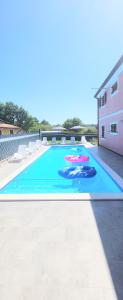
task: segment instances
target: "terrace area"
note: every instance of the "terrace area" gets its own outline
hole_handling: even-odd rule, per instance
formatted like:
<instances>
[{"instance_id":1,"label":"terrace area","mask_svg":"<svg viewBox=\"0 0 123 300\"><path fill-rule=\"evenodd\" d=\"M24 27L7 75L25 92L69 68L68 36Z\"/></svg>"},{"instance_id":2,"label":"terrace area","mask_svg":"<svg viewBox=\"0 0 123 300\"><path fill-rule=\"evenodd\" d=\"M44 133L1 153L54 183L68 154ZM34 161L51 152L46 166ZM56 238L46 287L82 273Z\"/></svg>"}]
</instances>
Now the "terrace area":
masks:
<instances>
[{"instance_id":1,"label":"terrace area","mask_svg":"<svg viewBox=\"0 0 123 300\"><path fill-rule=\"evenodd\" d=\"M0 154L0 300L123 300L123 56L122 52L123 42L121 38L123 29L123 1L59 1L55 0L41 1L8 1L1 1L0 35L1 39L0 58ZM121 55L116 64L117 55ZM112 149L115 153L107 149Z\"/></svg>"},{"instance_id":2,"label":"terrace area","mask_svg":"<svg viewBox=\"0 0 123 300\"><path fill-rule=\"evenodd\" d=\"M71 201L43 201L20 201L0 202L0 238L1 242L0 251L0 297L2 300L13 299L24 299L28 300L41 298L42 300L57 299L74 300L75 298L85 300L123 300L123 257L122 253L123 245L123 201ZM123 158L106 149L93 147L92 151L98 153L101 158L112 167L115 171L123 169ZM5 160L1 165L0 173L2 177L9 175L10 172L16 172L17 164L9 164ZM24 167L21 161L19 166Z\"/></svg>"}]
</instances>

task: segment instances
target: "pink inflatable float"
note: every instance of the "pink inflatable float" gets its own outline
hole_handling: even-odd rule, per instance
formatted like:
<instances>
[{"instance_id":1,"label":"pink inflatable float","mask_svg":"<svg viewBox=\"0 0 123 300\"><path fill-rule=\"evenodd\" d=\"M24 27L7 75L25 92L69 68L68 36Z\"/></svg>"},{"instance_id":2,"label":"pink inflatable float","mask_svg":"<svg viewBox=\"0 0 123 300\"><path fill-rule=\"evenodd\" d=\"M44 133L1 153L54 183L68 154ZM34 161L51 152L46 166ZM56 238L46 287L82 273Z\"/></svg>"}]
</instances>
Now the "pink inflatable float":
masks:
<instances>
[{"instance_id":1,"label":"pink inflatable float","mask_svg":"<svg viewBox=\"0 0 123 300\"><path fill-rule=\"evenodd\" d=\"M69 156L65 156L65 160L66 160L73 163L76 163L79 162L77 163L81 162L85 162L89 161L89 157L88 156L80 155L81 156L75 155L67 155Z\"/></svg>"}]
</instances>

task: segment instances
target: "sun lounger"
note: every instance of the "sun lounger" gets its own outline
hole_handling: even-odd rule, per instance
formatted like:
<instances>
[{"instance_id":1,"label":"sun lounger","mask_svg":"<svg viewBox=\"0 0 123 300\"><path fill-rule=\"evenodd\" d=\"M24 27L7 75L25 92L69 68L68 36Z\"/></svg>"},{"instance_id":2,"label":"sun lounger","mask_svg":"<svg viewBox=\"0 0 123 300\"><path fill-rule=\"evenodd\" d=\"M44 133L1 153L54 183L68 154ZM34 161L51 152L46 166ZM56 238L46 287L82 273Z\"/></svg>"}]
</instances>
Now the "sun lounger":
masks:
<instances>
[{"instance_id":1,"label":"sun lounger","mask_svg":"<svg viewBox=\"0 0 123 300\"><path fill-rule=\"evenodd\" d=\"M14 153L8 160L8 162L19 162L23 160L23 156L22 155L18 153Z\"/></svg>"},{"instance_id":2,"label":"sun lounger","mask_svg":"<svg viewBox=\"0 0 123 300\"><path fill-rule=\"evenodd\" d=\"M70 142L72 143L70 144L75 144L76 143L75 138L76 137L72 136Z\"/></svg>"},{"instance_id":3,"label":"sun lounger","mask_svg":"<svg viewBox=\"0 0 123 300\"><path fill-rule=\"evenodd\" d=\"M87 143L87 141L84 135L83 137L82 135L81 140L82 145L83 144Z\"/></svg>"},{"instance_id":4,"label":"sun lounger","mask_svg":"<svg viewBox=\"0 0 123 300\"><path fill-rule=\"evenodd\" d=\"M28 147L26 149L27 154L31 154L35 152L36 150L36 143L34 142L29 142Z\"/></svg>"},{"instance_id":5,"label":"sun lounger","mask_svg":"<svg viewBox=\"0 0 123 300\"><path fill-rule=\"evenodd\" d=\"M27 157L26 146L27 145L19 145L18 150L18 151L13 154L8 160L10 162L19 162L23 159Z\"/></svg>"},{"instance_id":6,"label":"sun lounger","mask_svg":"<svg viewBox=\"0 0 123 300\"><path fill-rule=\"evenodd\" d=\"M52 137L52 141L51 142L52 144L56 144L56 137Z\"/></svg>"},{"instance_id":7,"label":"sun lounger","mask_svg":"<svg viewBox=\"0 0 123 300\"><path fill-rule=\"evenodd\" d=\"M41 140L36 140L35 145L35 146L37 150L41 148L42 143Z\"/></svg>"},{"instance_id":8,"label":"sun lounger","mask_svg":"<svg viewBox=\"0 0 123 300\"><path fill-rule=\"evenodd\" d=\"M47 137L43 137L42 144L43 145L47 145L48 144Z\"/></svg>"},{"instance_id":9,"label":"sun lounger","mask_svg":"<svg viewBox=\"0 0 123 300\"><path fill-rule=\"evenodd\" d=\"M22 158L26 158L27 157L26 146L27 145L19 145L18 150L18 152L16 152L24 157Z\"/></svg>"},{"instance_id":10,"label":"sun lounger","mask_svg":"<svg viewBox=\"0 0 123 300\"><path fill-rule=\"evenodd\" d=\"M61 144L65 144L66 142L66 137L62 137L61 140Z\"/></svg>"}]
</instances>

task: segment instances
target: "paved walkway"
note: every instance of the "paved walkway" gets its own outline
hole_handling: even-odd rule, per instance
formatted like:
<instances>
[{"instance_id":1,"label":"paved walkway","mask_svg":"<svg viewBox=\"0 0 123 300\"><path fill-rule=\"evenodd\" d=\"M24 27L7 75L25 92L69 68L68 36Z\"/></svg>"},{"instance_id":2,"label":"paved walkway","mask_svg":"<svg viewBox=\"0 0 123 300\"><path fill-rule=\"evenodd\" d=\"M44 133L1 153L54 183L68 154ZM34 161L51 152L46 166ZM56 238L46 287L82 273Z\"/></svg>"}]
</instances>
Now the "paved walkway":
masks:
<instances>
[{"instance_id":1,"label":"paved walkway","mask_svg":"<svg viewBox=\"0 0 123 300\"><path fill-rule=\"evenodd\" d=\"M93 147L92 150L97 153L100 158L108 165L120 176L123 178L123 157L103 147L99 146L100 147Z\"/></svg>"},{"instance_id":2,"label":"paved walkway","mask_svg":"<svg viewBox=\"0 0 123 300\"><path fill-rule=\"evenodd\" d=\"M36 299L47 300L110 300L123 299L123 207L122 202L94 202L92 205L89 201L83 202L58 202L32 202L0 203L0 300L32 300Z\"/></svg>"}]
</instances>

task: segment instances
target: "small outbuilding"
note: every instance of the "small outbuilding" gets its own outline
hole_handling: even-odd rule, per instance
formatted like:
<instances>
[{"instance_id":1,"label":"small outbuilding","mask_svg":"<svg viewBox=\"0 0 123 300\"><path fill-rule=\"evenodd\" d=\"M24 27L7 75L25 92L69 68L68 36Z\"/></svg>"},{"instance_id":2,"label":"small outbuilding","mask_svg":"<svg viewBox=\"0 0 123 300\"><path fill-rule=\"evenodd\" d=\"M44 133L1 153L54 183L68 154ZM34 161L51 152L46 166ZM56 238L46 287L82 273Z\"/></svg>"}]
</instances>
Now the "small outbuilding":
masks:
<instances>
[{"instance_id":1,"label":"small outbuilding","mask_svg":"<svg viewBox=\"0 0 123 300\"><path fill-rule=\"evenodd\" d=\"M21 131L20 127L14 125L8 124L1 122L0 123L0 135L3 135L16 134Z\"/></svg>"}]
</instances>

